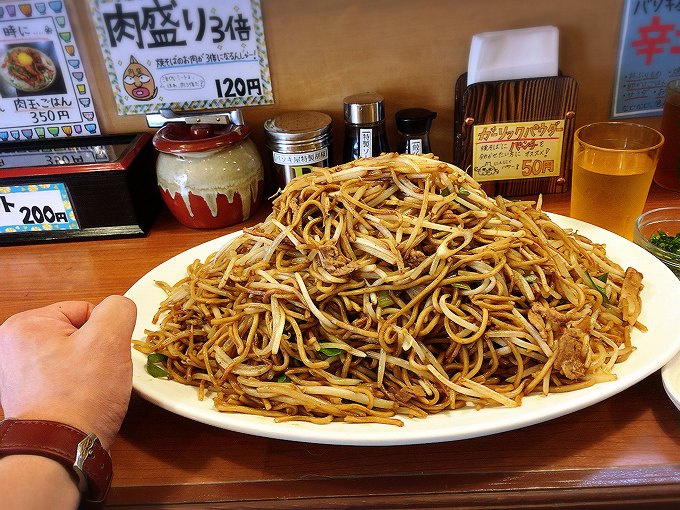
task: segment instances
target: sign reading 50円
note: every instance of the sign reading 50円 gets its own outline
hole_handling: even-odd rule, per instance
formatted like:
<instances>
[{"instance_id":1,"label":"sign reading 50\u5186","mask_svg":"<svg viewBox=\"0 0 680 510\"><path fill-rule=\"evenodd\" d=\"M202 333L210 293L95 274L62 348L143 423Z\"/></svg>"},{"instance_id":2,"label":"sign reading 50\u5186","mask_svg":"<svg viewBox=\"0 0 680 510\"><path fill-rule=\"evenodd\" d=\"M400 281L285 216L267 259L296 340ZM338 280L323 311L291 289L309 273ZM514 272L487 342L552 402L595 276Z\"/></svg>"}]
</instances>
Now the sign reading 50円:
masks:
<instances>
[{"instance_id":1,"label":"sign reading 50\u5186","mask_svg":"<svg viewBox=\"0 0 680 510\"><path fill-rule=\"evenodd\" d=\"M177 110L186 110L269 104L273 101L260 5L258 0L132 0L90 0L94 19L108 71L119 114L140 114L157 112L162 106Z\"/></svg>"},{"instance_id":2,"label":"sign reading 50\u5186","mask_svg":"<svg viewBox=\"0 0 680 510\"><path fill-rule=\"evenodd\" d=\"M512 179L519 179L560 176L562 147L564 135L564 120L552 120L475 125L473 133L473 176L478 182Z\"/></svg>"}]
</instances>

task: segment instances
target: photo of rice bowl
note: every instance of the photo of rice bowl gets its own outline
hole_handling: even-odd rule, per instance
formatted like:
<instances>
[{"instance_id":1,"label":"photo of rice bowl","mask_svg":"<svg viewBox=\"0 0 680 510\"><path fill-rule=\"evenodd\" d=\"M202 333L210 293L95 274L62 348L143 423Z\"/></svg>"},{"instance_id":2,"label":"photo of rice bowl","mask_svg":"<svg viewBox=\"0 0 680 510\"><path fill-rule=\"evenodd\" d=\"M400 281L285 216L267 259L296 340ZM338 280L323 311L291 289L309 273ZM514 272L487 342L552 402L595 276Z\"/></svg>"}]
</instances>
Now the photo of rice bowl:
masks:
<instances>
[{"instance_id":1,"label":"photo of rice bowl","mask_svg":"<svg viewBox=\"0 0 680 510\"><path fill-rule=\"evenodd\" d=\"M13 87L18 90L26 92L37 92L45 89L53 83L57 75L57 70L55 65L51 58L41 51L29 46L20 46L9 49L0 60L0 77Z\"/></svg>"}]
</instances>

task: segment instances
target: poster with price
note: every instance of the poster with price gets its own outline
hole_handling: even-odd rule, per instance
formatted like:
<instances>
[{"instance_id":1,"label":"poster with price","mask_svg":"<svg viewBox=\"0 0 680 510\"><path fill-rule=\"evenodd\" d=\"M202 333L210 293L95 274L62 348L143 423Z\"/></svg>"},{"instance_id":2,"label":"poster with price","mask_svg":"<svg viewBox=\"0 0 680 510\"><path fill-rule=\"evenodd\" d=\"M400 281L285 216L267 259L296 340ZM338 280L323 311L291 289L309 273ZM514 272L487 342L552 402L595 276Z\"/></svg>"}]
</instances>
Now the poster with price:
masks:
<instances>
[{"instance_id":1,"label":"poster with price","mask_svg":"<svg viewBox=\"0 0 680 510\"><path fill-rule=\"evenodd\" d=\"M117 0L90 0L95 23L119 115L155 113L163 106L175 110L188 110L269 104L273 103L273 97L259 0Z\"/></svg>"},{"instance_id":2,"label":"poster with price","mask_svg":"<svg viewBox=\"0 0 680 510\"><path fill-rule=\"evenodd\" d=\"M20 232L33 232L49 230L67 230L79 228L67 190L63 183L51 183L49 184L6 186L0 186L0 234Z\"/></svg>"},{"instance_id":3,"label":"poster with price","mask_svg":"<svg viewBox=\"0 0 680 510\"><path fill-rule=\"evenodd\" d=\"M74 136L99 134L99 128L88 84L63 1L0 2L0 142L43 139Z\"/></svg>"},{"instance_id":4,"label":"poster with price","mask_svg":"<svg viewBox=\"0 0 680 510\"><path fill-rule=\"evenodd\" d=\"M623 10L617 67L612 104L612 118L652 116L661 115L664 103L666 83L680 77L680 2L663 0L626 0Z\"/></svg>"},{"instance_id":5,"label":"poster with price","mask_svg":"<svg viewBox=\"0 0 680 510\"><path fill-rule=\"evenodd\" d=\"M472 176L479 182L513 179L521 179L559 176L562 162L561 156L565 130L564 119L553 120L474 125Z\"/></svg>"}]
</instances>

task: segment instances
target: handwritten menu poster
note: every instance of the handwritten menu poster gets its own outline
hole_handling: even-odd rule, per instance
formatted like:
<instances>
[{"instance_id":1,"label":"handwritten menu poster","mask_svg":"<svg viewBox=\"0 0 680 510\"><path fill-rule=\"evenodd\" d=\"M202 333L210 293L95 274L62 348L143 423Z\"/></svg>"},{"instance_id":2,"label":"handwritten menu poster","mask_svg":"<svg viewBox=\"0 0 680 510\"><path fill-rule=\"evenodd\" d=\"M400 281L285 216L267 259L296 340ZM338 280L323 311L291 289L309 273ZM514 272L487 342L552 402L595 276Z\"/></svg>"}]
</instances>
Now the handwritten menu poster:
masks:
<instances>
[{"instance_id":1,"label":"handwritten menu poster","mask_svg":"<svg viewBox=\"0 0 680 510\"><path fill-rule=\"evenodd\" d=\"M0 3L0 142L99 134L99 128L88 84L63 1L23 1L19 3L6 2Z\"/></svg>"},{"instance_id":2,"label":"handwritten menu poster","mask_svg":"<svg viewBox=\"0 0 680 510\"><path fill-rule=\"evenodd\" d=\"M663 0L626 0L623 10L619 51L612 106L612 117L636 117L660 115L663 109L666 85L669 81L680 78L680 2Z\"/></svg>"},{"instance_id":3,"label":"handwritten menu poster","mask_svg":"<svg viewBox=\"0 0 680 510\"><path fill-rule=\"evenodd\" d=\"M553 120L475 125L473 132L473 176L478 182L514 179L560 176L562 146L565 128L563 119Z\"/></svg>"},{"instance_id":4,"label":"handwritten menu poster","mask_svg":"<svg viewBox=\"0 0 680 510\"><path fill-rule=\"evenodd\" d=\"M273 97L259 0L119 0L90 0L94 19L119 114L140 114L157 112L162 106L176 110L187 110L252 105L272 104Z\"/></svg>"}]
</instances>

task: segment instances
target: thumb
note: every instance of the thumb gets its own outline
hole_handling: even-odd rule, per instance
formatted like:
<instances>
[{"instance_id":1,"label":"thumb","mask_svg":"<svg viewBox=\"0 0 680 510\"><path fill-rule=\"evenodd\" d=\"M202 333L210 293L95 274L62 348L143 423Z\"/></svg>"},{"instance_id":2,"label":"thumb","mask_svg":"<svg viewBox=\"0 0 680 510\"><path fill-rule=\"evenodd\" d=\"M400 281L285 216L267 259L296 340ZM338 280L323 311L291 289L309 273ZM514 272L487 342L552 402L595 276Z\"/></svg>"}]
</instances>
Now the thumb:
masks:
<instances>
[{"instance_id":1,"label":"thumb","mask_svg":"<svg viewBox=\"0 0 680 510\"><path fill-rule=\"evenodd\" d=\"M114 339L129 348L129 344L136 320L136 306L132 300L123 296L114 295L106 298L94 307L88 320L81 328L80 333L95 342L100 338L104 337L110 339Z\"/></svg>"}]
</instances>

